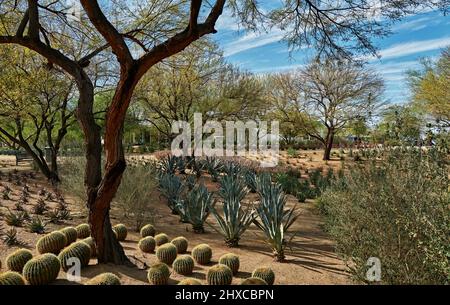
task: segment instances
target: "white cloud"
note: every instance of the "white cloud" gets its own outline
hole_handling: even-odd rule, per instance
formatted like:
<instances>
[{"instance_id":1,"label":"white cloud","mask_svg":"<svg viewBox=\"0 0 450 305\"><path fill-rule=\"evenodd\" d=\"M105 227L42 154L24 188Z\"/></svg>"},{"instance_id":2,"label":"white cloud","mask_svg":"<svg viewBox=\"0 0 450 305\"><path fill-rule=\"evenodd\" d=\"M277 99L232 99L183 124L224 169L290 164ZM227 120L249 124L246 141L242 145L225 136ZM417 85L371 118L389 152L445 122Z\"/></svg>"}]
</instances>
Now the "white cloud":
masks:
<instances>
[{"instance_id":1,"label":"white cloud","mask_svg":"<svg viewBox=\"0 0 450 305\"><path fill-rule=\"evenodd\" d=\"M242 37L237 40L227 44L224 47L224 56L226 57L230 56L249 50L267 45L272 43L281 41L284 37L284 33L280 30L274 30L267 33L258 33L252 32L248 33Z\"/></svg>"},{"instance_id":2,"label":"white cloud","mask_svg":"<svg viewBox=\"0 0 450 305\"><path fill-rule=\"evenodd\" d=\"M444 37L442 38L410 42L399 44L394 45L388 48L381 50L380 53L383 59L396 58L408 55L429 51L445 48L446 46L450 45L450 37Z\"/></svg>"}]
</instances>

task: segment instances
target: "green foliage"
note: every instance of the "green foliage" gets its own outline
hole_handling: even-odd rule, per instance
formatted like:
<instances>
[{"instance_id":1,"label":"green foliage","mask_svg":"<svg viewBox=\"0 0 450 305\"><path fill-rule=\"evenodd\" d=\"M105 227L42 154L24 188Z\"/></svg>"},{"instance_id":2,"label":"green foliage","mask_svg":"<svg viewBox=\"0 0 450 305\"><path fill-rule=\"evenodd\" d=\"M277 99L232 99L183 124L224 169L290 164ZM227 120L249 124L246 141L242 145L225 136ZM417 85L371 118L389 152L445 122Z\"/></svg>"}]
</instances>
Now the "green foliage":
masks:
<instances>
[{"instance_id":1,"label":"green foliage","mask_svg":"<svg viewBox=\"0 0 450 305\"><path fill-rule=\"evenodd\" d=\"M212 208L211 211L218 223L220 228L219 233L223 235L226 244L231 247L237 247L240 239L242 235L248 228L254 220L256 216L254 210L248 207L244 210L241 204L242 201L248 193L248 190L242 180L233 176L224 176L220 181L220 186L219 195L223 200L223 216L218 212L216 208Z\"/></svg>"},{"instance_id":2,"label":"green foliage","mask_svg":"<svg viewBox=\"0 0 450 305\"><path fill-rule=\"evenodd\" d=\"M208 269L206 277L208 285L230 285L232 281L233 275L232 271L228 266L221 264L217 264Z\"/></svg>"},{"instance_id":3,"label":"green foliage","mask_svg":"<svg viewBox=\"0 0 450 305\"><path fill-rule=\"evenodd\" d=\"M408 149L398 148L385 153L385 157L382 161L376 160L368 164L355 167L335 181L319 200L319 206L326 216L326 228L337 243L337 250L350 265L353 276L360 281L366 281L367 261L370 257L380 258L382 265L382 282L386 284L444 284L449 282L450 267L448 256L450 252L450 200L448 172L449 168L447 156L441 155L433 149L427 153L417 149Z\"/></svg>"},{"instance_id":4,"label":"green foliage","mask_svg":"<svg viewBox=\"0 0 450 305\"><path fill-rule=\"evenodd\" d=\"M155 239L151 236L147 236L143 238L138 242L138 246L141 251L145 253L152 253L154 250L156 246L156 244Z\"/></svg>"},{"instance_id":5,"label":"green foliage","mask_svg":"<svg viewBox=\"0 0 450 305\"><path fill-rule=\"evenodd\" d=\"M36 257L28 261L25 265L23 269L23 275L27 282L31 285L46 285L54 281L58 276L61 267L60 262L55 255L50 253L46 253Z\"/></svg>"},{"instance_id":6,"label":"green foliage","mask_svg":"<svg viewBox=\"0 0 450 305\"><path fill-rule=\"evenodd\" d=\"M161 173L168 175L174 176L178 167L179 161L177 157L171 155L164 158L160 161L159 169Z\"/></svg>"},{"instance_id":7,"label":"green foliage","mask_svg":"<svg viewBox=\"0 0 450 305\"><path fill-rule=\"evenodd\" d=\"M6 263L9 270L17 272L22 273L23 268L27 262L33 258L33 256L32 252L27 249L19 249L9 255L6 259Z\"/></svg>"},{"instance_id":8,"label":"green foliage","mask_svg":"<svg viewBox=\"0 0 450 305\"><path fill-rule=\"evenodd\" d=\"M242 281L241 281L240 285L268 285L266 281L260 278L255 277L251 277L246 279L245 279Z\"/></svg>"},{"instance_id":9,"label":"green foliage","mask_svg":"<svg viewBox=\"0 0 450 305\"><path fill-rule=\"evenodd\" d=\"M152 265L148 271L147 278L150 284L153 285L166 285L169 279L170 275L170 271L168 266L164 263L157 263Z\"/></svg>"},{"instance_id":10,"label":"green foliage","mask_svg":"<svg viewBox=\"0 0 450 305\"><path fill-rule=\"evenodd\" d=\"M194 266L194 262L193 258L189 255L182 255L178 257L177 257L173 263L173 268L176 273L183 275L188 275L192 274Z\"/></svg>"},{"instance_id":11,"label":"green foliage","mask_svg":"<svg viewBox=\"0 0 450 305\"><path fill-rule=\"evenodd\" d=\"M261 200L260 205L256 208L259 218L254 221L258 228L262 230L265 235L267 243L271 246L277 261L283 261L285 257L284 252L287 242L285 238L289 228L295 221L299 215L296 215L296 208L294 207L290 209L285 209L286 203L286 198L280 186L269 183L263 187L264 191L261 195Z\"/></svg>"},{"instance_id":12,"label":"green foliage","mask_svg":"<svg viewBox=\"0 0 450 305\"><path fill-rule=\"evenodd\" d=\"M300 183L297 177L293 176L288 173L280 173L276 175L276 182L281 186L283 190L286 194L290 194L295 196L300 188Z\"/></svg>"},{"instance_id":13,"label":"green foliage","mask_svg":"<svg viewBox=\"0 0 450 305\"><path fill-rule=\"evenodd\" d=\"M275 274L272 269L265 267L258 267L260 268L256 268L252 273L252 277L255 278L259 278L266 282L269 285L273 285L273 284L275 280Z\"/></svg>"},{"instance_id":14,"label":"green foliage","mask_svg":"<svg viewBox=\"0 0 450 305\"><path fill-rule=\"evenodd\" d=\"M162 196L164 196L167 200L168 205L171 210L173 214L178 214L177 205L177 201L179 201L184 190L184 185L179 177L171 174L161 174L159 181L159 190Z\"/></svg>"},{"instance_id":15,"label":"green foliage","mask_svg":"<svg viewBox=\"0 0 450 305\"><path fill-rule=\"evenodd\" d=\"M205 163L205 167L209 174L211 175L212 179L213 182L217 182L219 177L219 175L222 169L223 165L221 160L217 158L213 157L206 157Z\"/></svg>"},{"instance_id":16,"label":"green foliage","mask_svg":"<svg viewBox=\"0 0 450 305\"><path fill-rule=\"evenodd\" d=\"M58 254L67 244L67 240L65 234L62 234L64 233L58 231L54 231L40 238L37 242L36 247L37 251L41 254L48 253Z\"/></svg>"},{"instance_id":17,"label":"green foliage","mask_svg":"<svg viewBox=\"0 0 450 305\"><path fill-rule=\"evenodd\" d=\"M228 161L224 163L223 168L223 172L228 176L236 176L234 177L240 176L243 170L243 167L238 163L230 161Z\"/></svg>"},{"instance_id":18,"label":"green foliage","mask_svg":"<svg viewBox=\"0 0 450 305\"><path fill-rule=\"evenodd\" d=\"M77 232L77 238L80 239L84 239L90 237L91 233L89 224L84 223L79 225L75 228Z\"/></svg>"},{"instance_id":19,"label":"green foliage","mask_svg":"<svg viewBox=\"0 0 450 305\"><path fill-rule=\"evenodd\" d=\"M175 238L170 242L175 245L177 249L177 253L180 254L186 253L188 246L188 241L185 237L181 236Z\"/></svg>"},{"instance_id":20,"label":"green foliage","mask_svg":"<svg viewBox=\"0 0 450 305\"><path fill-rule=\"evenodd\" d=\"M238 273L240 265L240 261L238 256L232 253L228 253L221 256L219 260L219 264L222 264L228 266L232 271L233 275L235 275Z\"/></svg>"},{"instance_id":21,"label":"green foliage","mask_svg":"<svg viewBox=\"0 0 450 305\"><path fill-rule=\"evenodd\" d=\"M152 224L148 224L144 226L143 226L140 231L140 234L142 238L149 236L154 236L156 231L155 230L154 226Z\"/></svg>"},{"instance_id":22,"label":"green foliage","mask_svg":"<svg viewBox=\"0 0 450 305\"><path fill-rule=\"evenodd\" d=\"M20 245L23 243L18 239L17 234L17 230L14 228L12 228L3 233L2 239L6 245L12 247L10 246Z\"/></svg>"},{"instance_id":23,"label":"green foliage","mask_svg":"<svg viewBox=\"0 0 450 305\"><path fill-rule=\"evenodd\" d=\"M123 224L117 224L112 228L114 233L115 233L116 237L118 241L125 241L128 233L128 231L125 225Z\"/></svg>"},{"instance_id":24,"label":"green foliage","mask_svg":"<svg viewBox=\"0 0 450 305\"><path fill-rule=\"evenodd\" d=\"M16 227L20 227L23 225L24 221L24 213L20 211L19 212L15 212L7 211L9 212L4 215L4 219L7 225Z\"/></svg>"},{"instance_id":25,"label":"green foliage","mask_svg":"<svg viewBox=\"0 0 450 305\"><path fill-rule=\"evenodd\" d=\"M204 224L211 210L214 206L215 202L212 195L205 186L201 185L202 186L197 186L190 192L186 196L184 200L178 201L177 208L182 218L191 224L195 233L204 233Z\"/></svg>"},{"instance_id":26,"label":"green foliage","mask_svg":"<svg viewBox=\"0 0 450 305\"><path fill-rule=\"evenodd\" d=\"M0 275L0 286L11 285L25 285L25 280L20 273L12 271L8 271L1 274Z\"/></svg>"},{"instance_id":27,"label":"green foliage","mask_svg":"<svg viewBox=\"0 0 450 305\"><path fill-rule=\"evenodd\" d=\"M287 153L289 157L293 158L297 158L298 156L298 151L295 149L291 147L289 149L288 147Z\"/></svg>"},{"instance_id":28,"label":"green foliage","mask_svg":"<svg viewBox=\"0 0 450 305\"><path fill-rule=\"evenodd\" d=\"M154 238L157 246L160 246L164 244L169 242L169 238L167 234L163 233L162 233L155 235Z\"/></svg>"},{"instance_id":29,"label":"green foliage","mask_svg":"<svg viewBox=\"0 0 450 305\"><path fill-rule=\"evenodd\" d=\"M71 244L77 240L78 234L76 228L72 227L66 227L60 230L66 237L67 242L66 246L70 245Z\"/></svg>"},{"instance_id":30,"label":"green foliage","mask_svg":"<svg viewBox=\"0 0 450 305\"><path fill-rule=\"evenodd\" d=\"M248 187L251 193L256 193L257 189L256 181L257 177L257 175L255 171L248 169L247 168L244 172L244 176L243 176L247 187Z\"/></svg>"},{"instance_id":31,"label":"green foliage","mask_svg":"<svg viewBox=\"0 0 450 305\"><path fill-rule=\"evenodd\" d=\"M87 243L80 241L81 242L76 242L70 245L61 251L61 252L58 256L62 269L66 271L73 266L74 262L70 259L77 258L80 262L82 267L88 266L91 256L91 247Z\"/></svg>"},{"instance_id":32,"label":"green foliage","mask_svg":"<svg viewBox=\"0 0 450 305\"><path fill-rule=\"evenodd\" d=\"M212 255L212 250L210 246L206 244L200 244L198 245L192 249L192 256L197 263L201 265L205 265L209 263L211 261Z\"/></svg>"},{"instance_id":33,"label":"green foliage","mask_svg":"<svg viewBox=\"0 0 450 305\"><path fill-rule=\"evenodd\" d=\"M112 273L106 272L108 273L103 273L98 275L91 279L86 282L85 285L122 285L118 276Z\"/></svg>"},{"instance_id":34,"label":"green foliage","mask_svg":"<svg viewBox=\"0 0 450 305\"><path fill-rule=\"evenodd\" d=\"M175 245L171 243L167 243L158 247L156 251L156 255L159 261L166 264L171 265L177 256L177 249Z\"/></svg>"}]
</instances>

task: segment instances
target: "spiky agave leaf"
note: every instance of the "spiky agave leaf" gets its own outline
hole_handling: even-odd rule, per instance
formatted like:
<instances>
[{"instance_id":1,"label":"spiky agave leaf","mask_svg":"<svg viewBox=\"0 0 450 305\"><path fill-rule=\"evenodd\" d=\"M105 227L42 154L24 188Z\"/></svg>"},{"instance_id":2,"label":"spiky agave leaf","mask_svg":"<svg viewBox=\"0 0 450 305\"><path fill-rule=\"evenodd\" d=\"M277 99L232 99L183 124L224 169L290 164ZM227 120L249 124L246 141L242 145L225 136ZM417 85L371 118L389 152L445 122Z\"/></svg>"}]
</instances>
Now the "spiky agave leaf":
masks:
<instances>
[{"instance_id":1,"label":"spiky agave leaf","mask_svg":"<svg viewBox=\"0 0 450 305\"><path fill-rule=\"evenodd\" d=\"M167 199L169 208L172 210L172 213L176 214L178 213L176 205L180 197L184 190L184 185L179 177L171 174L162 174L159 180L159 190L163 196Z\"/></svg>"},{"instance_id":2,"label":"spiky agave leaf","mask_svg":"<svg viewBox=\"0 0 450 305\"><path fill-rule=\"evenodd\" d=\"M244 173L244 179L247 186L252 193L256 193L257 189L257 183L256 185L257 176L256 172L250 169L246 169Z\"/></svg>"},{"instance_id":3,"label":"spiky agave leaf","mask_svg":"<svg viewBox=\"0 0 450 305\"><path fill-rule=\"evenodd\" d=\"M159 169L162 173L174 175L176 172L178 164L178 158L174 156L167 156L167 157L162 159L159 166Z\"/></svg>"},{"instance_id":4,"label":"spiky agave leaf","mask_svg":"<svg viewBox=\"0 0 450 305\"><path fill-rule=\"evenodd\" d=\"M223 167L222 161L220 159L213 157L206 157L205 164L205 166L209 174L211 175L213 182L217 182L219 177L219 174Z\"/></svg>"},{"instance_id":5,"label":"spiky agave leaf","mask_svg":"<svg viewBox=\"0 0 450 305\"><path fill-rule=\"evenodd\" d=\"M237 247L241 236L244 233L254 220L256 216L256 212L251 208L243 209L241 203L244 198L248 194L248 190L242 180L233 176L225 176L220 181L221 186L219 192L220 197L223 198L223 217L214 207L211 211L218 223L220 228L221 229L217 231L224 236L226 244L231 247Z\"/></svg>"},{"instance_id":6,"label":"spiky agave leaf","mask_svg":"<svg viewBox=\"0 0 450 305\"><path fill-rule=\"evenodd\" d=\"M215 202L211 193L207 189L204 185L193 187L192 192L189 192L184 200L180 200L177 204L177 208L181 215L181 217L192 225L194 232L199 233L204 233L204 224L212 208L214 208Z\"/></svg>"}]
</instances>

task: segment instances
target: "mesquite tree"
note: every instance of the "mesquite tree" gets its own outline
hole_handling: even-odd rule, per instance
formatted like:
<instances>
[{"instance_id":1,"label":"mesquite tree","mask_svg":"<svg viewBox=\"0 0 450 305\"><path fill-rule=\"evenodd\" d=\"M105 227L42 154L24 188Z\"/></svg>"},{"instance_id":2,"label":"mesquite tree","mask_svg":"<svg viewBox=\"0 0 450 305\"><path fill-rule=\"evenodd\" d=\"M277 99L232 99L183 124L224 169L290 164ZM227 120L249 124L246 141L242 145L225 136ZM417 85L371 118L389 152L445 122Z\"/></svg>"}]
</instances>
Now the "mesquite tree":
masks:
<instances>
[{"instance_id":1,"label":"mesquite tree","mask_svg":"<svg viewBox=\"0 0 450 305\"><path fill-rule=\"evenodd\" d=\"M16 44L32 50L46 58L49 68L57 65L73 78L79 92L76 116L84 133L87 158L85 180L89 213L89 221L97 247L99 262L112 262L120 264L128 261L122 248L114 237L109 218L110 205L119 185L126 166L122 144L123 125L133 92L140 80L152 66L181 51L203 36L216 33L215 25L227 2L237 18L252 29L257 29L260 22L280 27L286 31L286 37L293 45L310 44L326 52L349 55L352 50L374 49L370 42L370 36L383 34L382 17L395 19L424 6L442 5L447 1L411 1L407 0L389 1L350 0L340 1L284 1L270 13L255 1L225 0L206 1L198 0L157 0L103 1L89 0L71 1L82 6L81 23L69 22L66 1L58 0L2 0L0 4L0 44ZM102 147L101 142L101 130L96 122L93 109L94 99L94 86L89 69L90 62L102 53L111 51L117 59L117 81L114 94L106 113L104 133L105 168L101 168ZM71 44L84 46L80 52L67 51ZM64 44L62 37L72 42Z\"/></svg>"}]
</instances>

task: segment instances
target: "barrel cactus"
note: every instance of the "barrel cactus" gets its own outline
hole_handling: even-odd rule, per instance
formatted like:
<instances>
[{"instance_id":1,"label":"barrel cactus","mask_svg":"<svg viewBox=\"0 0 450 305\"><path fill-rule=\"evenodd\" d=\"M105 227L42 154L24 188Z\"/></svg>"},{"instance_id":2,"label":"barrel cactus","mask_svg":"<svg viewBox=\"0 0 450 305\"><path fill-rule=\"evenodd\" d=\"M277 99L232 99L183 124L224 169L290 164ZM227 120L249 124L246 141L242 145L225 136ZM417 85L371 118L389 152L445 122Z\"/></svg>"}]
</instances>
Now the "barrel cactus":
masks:
<instances>
[{"instance_id":1,"label":"barrel cactus","mask_svg":"<svg viewBox=\"0 0 450 305\"><path fill-rule=\"evenodd\" d=\"M167 234L163 233L162 233L155 235L154 240L155 238L156 245L159 246L169 242L169 238Z\"/></svg>"},{"instance_id":2,"label":"barrel cactus","mask_svg":"<svg viewBox=\"0 0 450 305\"><path fill-rule=\"evenodd\" d=\"M155 239L151 236L146 236L139 241L138 246L141 251L145 253L151 253L154 251L156 244Z\"/></svg>"},{"instance_id":3,"label":"barrel cactus","mask_svg":"<svg viewBox=\"0 0 450 305\"><path fill-rule=\"evenodd\" d=\"M91 251L91 256L92 258L96 257L97 254L96 249L96 245L94 239L91 237L89 237L82 240L80 241L85 243L90 247Z\"/></svg>"},{"instance_id":4,"label":"barrel cactus","mask_svg":"<svg viewBox=\"0 0 450 305\"><path fill-rule=\"evenodd\" d=\"M61 267L60 262L55 254L47 253L36 257L32 259L26 263L23 269L23 275L27 282L31 285L45 285L50 283L54 281L58 276Z\"/></svg>"},{"instance_id":5,"label":"barrel cactus","mask_svg":"<svg viewBox=\"0 0 450 305\"><path fill-rule=\"evenodd\" d=\"M234 276L235 275L236 275L239 269L240 265L240 261L238 256L232 253L228 253L220 257L219 262L221 264L223 264L227 266L232 270Z\"/></svg>"},{"instance_id":6,"label":"barrel cactus","mask_svg":"<svg viewBox=\"0 0 450 305\"><path fill-rule=\"evenodd\" d=\"M127 235L127 230L126 226L122 224L119 224L113 227L113 231L115 232L116 237L118 241L123 241L126 239Z\"/></svg>"},{"instance_id":7,"label":"barrel cactus","mask_svg":"<svg viewBox=\"0 0 450 305\"><path fill-rule=\"evenodd\" d=\"M188 275L192 274L194 266L194 261L192 257L188 255L182 255L175 259L173 263L173 268L176 273L183 275Z\"/></svg>"},{"instance_id":8,"label":"barrel cactus","mask_svg":"<svg viewBox=\"0 0 450 305\"><path fill-rule=\"evenodd\" d=\"M67 242L66 235L59 231L55 231L50 233L39 239L36 245L36 247L37 251L41 254L50 253L57 254L66 246Z\"/></svg>"},{"instance_id":9,"label":"barrel cactus","mask_svg":"<svg viewBox=\"0 0 450 305\"><path fill-rule=\"evenodd\" d=\"M150 284L153 285L166 285L169 279L170 275L170 271L168 266L164 263L156 263L150 267L147 277Z\"/></svg>"},{"instance_id":10,"label":"barrel cactus","mask_svg":"<svg viewBox=\"0 0 450 305\"><path fill-rule=\"evenodd\" d=\"M33 258L32 252L26 249L20 249L10 254L6 259L6 264L9 270L17 272L22 273L23 269L23 268L28 261Z\"/></svg>"},{"instance_id":11,"label":"barrel cactus","mask_svg":"<svg viewBox=\"0 0 450 305\"><path fill-rule=\"evenodd\" d=\"M193 248L192 253L192 255L195 261L199 264L204 265L208 264L211 260L212 256L212 250L209 245L205 244L200 244Z\"/></svg>"},{"instance_id":12,"label":"barrel cactus","mask_svg":"<svg viewBox=\"0 0 450 305\"><path fill-rule=\"evenodd\" d=\"M7 285L25 285L25 281L21 274L17 272L11 271L10 271L0 274L0 286Z\"/></svg>"},{"instance_id":13,"label":"barrel cactus","mask_svg":"<svg viewBox=\"0 0 450 305\"><path fill-rule=\"evenodd\" d=\"M160 246L156 251L156 255L159 261L165 263L169 265L171 265L176 258L177 256L177 250L176 246L170 243L168 243Z\"/></svg>"},{"instance_id":14,"label":"barrel cactus","mask_svg":"<svg viewBox=\"0 0 450 305\"><path fill-rule=\"evenodd\" d=\"M212 267L208 270L206 278L209 285L230 285L232 281L232 277L233 277L232 271L228 266L221 264L217 264Z\"/></svg>"},{"instance_id":15,"label":"barrel cactus","mask_svg":"<svg viewBox=\"0 0 450 305\"><path fill-rule=\"evenodd\" d=\"M200 281L196 279L192 278L189 278L185 279L179 282L178 285L202 285Z\"/></svg>"},{"instance_id":16,"label":"barrel cactus","mask_svg":"<svg viewBox=\"0 0 450 305\"><path fill-rule=\"evenodd\" d=\"M87 285L121 285L121 283L119 277L112 273L102 273L89 280L84 284Z\"/></svg>"},{"instance_id":17,"label":"barrel cactus","mask_svg":"<svg viewBox=\"0 0 450 305\"><path fill-rule=\"evenodd\" d=\"M85 224L81 224L76 227L77 235L78 239L84 239L90 237L91 233L89 224L83 223Z\"/></svg>"},{"instance_id":18,"label":"barrel cactus","mask_svg":"<svg viewBox=\"0 0 450 305\"><path fill-rule=\"evenodd\" d=\"M255 277L251 277L244 280L239 284L242 285L268 285L267 282L260 278Z\"/></svg>"},{"instance_id":19,"label":"barrel cactus","mask_svg":"<svg viewBox=\"0 0 450 305\"><path fill-rule=\"evenodd\" d=\"M144 238L148 236L155 236L155 229L153 225L149 224L147 224L141 228L140 233L141 237Z\"/></svg>"},{"instance_id":20,"label":"barrel cactus","mask_svg":"<svg viewBox=\"0 0 450 305\"><path fill-rule=\"evenodd\" d=\"M269 268L265 267L261 267L254 270L252 274L252 277L254 277L262 279L269 285L273 285L275 279L275 275L273 271Z\"/></svg>"},{"instance_id":21,"label":"barrel cactus","mask_svg":"<svg viewBox=\"0 0 450 305\"><path fill-rule=\"evenodd\" d=\"M71 244L77 240L78 236L77 230L73 227L67 227L60 230L66 237L67 242L66 245L67 246Z\"/></svg>"},{"instance_id":22,"label":"barrel cactus","mask_svg":"<svg viewBox=\"0 0 450 305\"><path fill-rule=\"evenodd\" d=\"M71 258L75 258L79 259L82 267L88 266L90 260L91 254L91 249L87 243L79 241L73 244L62 250L58 257L60 261L62 269L66 272L71 266L72 268L72 264L70 261Z\"/></svg>"},{"instance_id":23,"label":"barrel cactus","mask_svg":"<svg viewBox=\"0 0 450 305\"><path fill-rule=\"evenodd\" d=\"M171 243L175 245L177 249L177 252L180 254L186 253L188 246L188 241L185 237L181 236L179 237L177 237L172 240Z\"/></svg>"}]
</instances>

